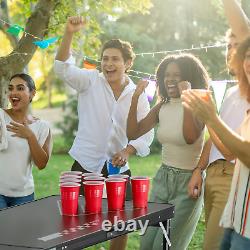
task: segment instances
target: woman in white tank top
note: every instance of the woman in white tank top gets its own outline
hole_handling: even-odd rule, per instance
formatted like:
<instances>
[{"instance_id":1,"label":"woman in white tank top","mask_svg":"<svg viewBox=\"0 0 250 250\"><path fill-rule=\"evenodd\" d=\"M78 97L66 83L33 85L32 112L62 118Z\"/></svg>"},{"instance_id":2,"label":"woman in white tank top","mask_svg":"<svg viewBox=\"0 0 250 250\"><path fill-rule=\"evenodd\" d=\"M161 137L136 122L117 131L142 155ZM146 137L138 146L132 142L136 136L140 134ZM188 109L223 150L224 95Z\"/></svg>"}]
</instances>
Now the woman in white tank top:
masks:
<instances>
[{"instance_id":1,"label":"woman in white tank top","mask_svg":"<svg viewBox=\"0 0 250 250\"><path fill-rule=\"evenodd\" d=\"M165 202L175 204L175 215L171 222L171 249L176 250L185 250L190 242L200 216L202 208L203 191L201 187L197 187L195 200L188 195L188 185L194 169L200 157L204 138L204 124L197 120L189 110L183 107L180 97L182 91L190 88L195 89L206 88L206 84L209 79L208 74L199 60L191 54L180 54L168 56L159 64L156 74L160 100L160 102L152 108L148 115L142 120L138 122L136 114L138 98L148 84L144 81L139 82L132 99L127 125L127 134L129 139L135 139L151 129L159 123L159 128L157 133L158 139L162 145L162 165L156 174L153 181L153 186L150 200L156 202ZM146 233L142 238L141 243L141 249L146 250L156 250L162 248L162 233L160 229L149 227Z\"/></svg>"}]
</instances>

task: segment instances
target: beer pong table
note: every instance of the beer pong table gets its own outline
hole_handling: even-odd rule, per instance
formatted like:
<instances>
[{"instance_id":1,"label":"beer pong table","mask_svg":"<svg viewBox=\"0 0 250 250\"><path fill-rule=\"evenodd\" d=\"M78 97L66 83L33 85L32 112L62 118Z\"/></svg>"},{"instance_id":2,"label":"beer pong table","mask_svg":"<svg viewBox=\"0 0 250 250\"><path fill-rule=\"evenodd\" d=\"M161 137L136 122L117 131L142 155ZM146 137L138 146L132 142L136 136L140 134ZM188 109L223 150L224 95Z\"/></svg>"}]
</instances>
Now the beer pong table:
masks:
<instances>
[{"instance_id":1,"label":"beer pong table","mask_svg":"<svg viewBox=\"0 0 250 250\"><path fill-rule=\"evenodd\" d=\"M60 195L54 195L21 205L13 207L0 211L0 250L7 250L42 249L51 249L55 250L60 249L82 249L114 238L131 232L127 230L121 231L114 231L114 226L109 232L102 230L102 224L103 220L109 220L113 223L115 216L126 223L132 219L136 221L137 230L139 226L138 220L142 221L144 226L145 221L149 220L149 226L158 226L161 221L170 237L170 221L174 214L174 206L170 204L149 203L147 208L143 209L133 208L132 201L126 201L125 209L121 211L108 211L107 206L107 200L103 199L102 213L96 214L84 214L84 198L79 196L79 214L76 216L69 216L61 215L60 199ZM163 238L163 249L169 249L164 236Z\"/></svg>"}]
</instances>

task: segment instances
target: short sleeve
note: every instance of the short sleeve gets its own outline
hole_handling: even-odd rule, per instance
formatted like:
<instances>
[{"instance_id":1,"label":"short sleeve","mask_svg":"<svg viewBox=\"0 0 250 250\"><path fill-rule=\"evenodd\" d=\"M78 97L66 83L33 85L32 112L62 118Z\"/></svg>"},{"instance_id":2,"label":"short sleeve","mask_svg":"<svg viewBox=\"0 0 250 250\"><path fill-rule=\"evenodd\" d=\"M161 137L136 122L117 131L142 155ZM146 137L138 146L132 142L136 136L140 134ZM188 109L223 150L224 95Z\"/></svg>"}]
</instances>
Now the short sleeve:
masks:
<instances>
[{"instance_id":1,"label":"short sleeve","mask_svg":"<svg viewBox=\"0 0 250 250\"><path fill-rule=\"evenodd\" d=\"M48 122L47 122L43 120L38 121L40 122L39 126L38 135L37 139L40 146L41 146L42 148L45 143L48 136L50 136L50 139L49 152L51 155L52 147L52 143L51 130Z\"/></svg>"},{"instance_id":2,"label":"short sleeve","mask_svg":"<svg viewBox=\"0 0 250 250\"><path fill-rule=\"evenodd\" d=\"M0 108L0 151L3 150L7 149L8 145L7 135L6 124L4 116L4 110Z\"/></svg>"}]
</instances>

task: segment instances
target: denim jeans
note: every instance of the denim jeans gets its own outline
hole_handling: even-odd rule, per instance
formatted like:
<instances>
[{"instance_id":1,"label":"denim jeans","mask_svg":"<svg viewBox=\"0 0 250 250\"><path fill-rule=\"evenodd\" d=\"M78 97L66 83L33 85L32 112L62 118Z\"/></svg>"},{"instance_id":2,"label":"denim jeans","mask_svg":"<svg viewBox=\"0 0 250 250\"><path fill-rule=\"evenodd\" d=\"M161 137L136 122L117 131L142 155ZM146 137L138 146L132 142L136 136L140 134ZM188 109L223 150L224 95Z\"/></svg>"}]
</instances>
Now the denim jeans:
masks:
<instances>
[{"instance_id":1,"label":"denim jeans","mask_svg":"<svg viewBox=\"0 0 250 250\"><path fill-rule=\"evenodd\" d=\"M223 238L221 243L221 247L220 250L245 250L250 249L250 239L242 236L234 231L233 229L225 229Z\"/></svg>"},{"instance_id":2,"label":"denim jeans","mask_svg":"<svg viewBox=\"0 0 250 250\"><path fill-rule=\"evenodd\" d=\"M34 193L31 194L31 195L20 197L12 197L1 195L0 196L0 209L1 209L13 206L22 204L28 202L29 202L34 200Z\"/></svg>"}]
</instances>

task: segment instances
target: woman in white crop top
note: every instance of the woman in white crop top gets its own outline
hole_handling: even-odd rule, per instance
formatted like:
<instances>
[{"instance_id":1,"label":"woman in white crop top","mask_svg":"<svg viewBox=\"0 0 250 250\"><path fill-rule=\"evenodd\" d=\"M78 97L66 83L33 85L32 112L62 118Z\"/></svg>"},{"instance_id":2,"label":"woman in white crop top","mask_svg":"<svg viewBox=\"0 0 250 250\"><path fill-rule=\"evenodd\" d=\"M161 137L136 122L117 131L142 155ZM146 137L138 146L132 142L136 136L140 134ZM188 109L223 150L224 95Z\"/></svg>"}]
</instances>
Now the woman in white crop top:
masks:
<instances>
[{"instance_id":1,"label":"woman in white crop top","mask_svg":"<svg viewBox=\"0 0 250 250\"><path fill-rule=\"evenodd\" d=\"M148 83L144 81L139 82L132 99L127 125L127 134L129 139L135 139L151 129L159 123L159 127L157 135L159 140L162 145L162 165L155 175L153 182L153 186L150 200L156 202L165 202L175 204L175 213L174 217L171 221L171 249L176 250L186 250L194 232L202 210L203 190L197 187L196 192L197 193L196 200L188 196L188 184L192 174L193 170L199 159L203 144L204 136L204 124L197 120L189 110L183 107L180 97L182 91L189 88L196 89L205 88L209 78L207 73L199 60L191 54L169 55L162 61L158 67L156 74L157 81L161 102L154 106L146 117L138 123L137 121L136 114L138 99ZM146 250L152 250L161 249L162 239L163 235L161 229L153 227L149 227L146 233L142 238L141 243L141 249Z\"/></svg>"},{"instance_id":2,"label":"woman in white crop top","mask_svg":"<svg viewBox=\"0 0 250 250\"><path fill-rule=\"evenodd\" d=\"M36 92L34 81L29 75L22 73L11 77L8 89L9 89L8 98L11 105L10 109L0 109L0 193L0 209L20 204L25 202L34 200L34 183L32 173L32 167L33 163L40 169L44 169L46 166L49 159L51 148L51 139L49 126L46 122L32 116L28 112L30 104Z\"/></svg>"}]
</instances>

